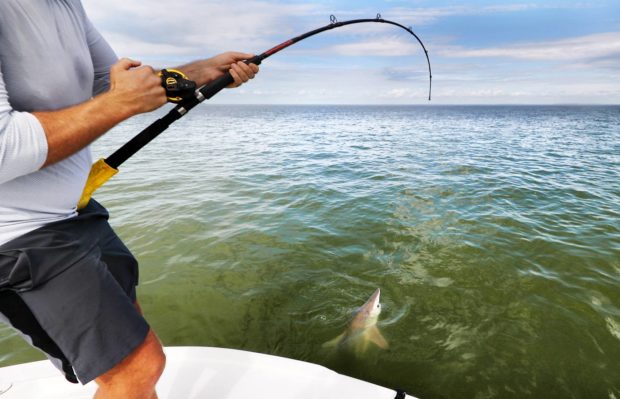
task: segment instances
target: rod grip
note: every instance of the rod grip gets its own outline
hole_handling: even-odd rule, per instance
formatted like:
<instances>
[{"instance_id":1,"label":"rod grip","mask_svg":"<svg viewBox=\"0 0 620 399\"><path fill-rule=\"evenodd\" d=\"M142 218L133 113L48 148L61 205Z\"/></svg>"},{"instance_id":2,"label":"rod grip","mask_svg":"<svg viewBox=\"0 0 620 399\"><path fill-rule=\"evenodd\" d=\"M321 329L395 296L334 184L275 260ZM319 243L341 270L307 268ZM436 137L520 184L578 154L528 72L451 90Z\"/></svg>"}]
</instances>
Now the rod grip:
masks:
<instances>
[{"instance_id":1,"label":"rod grip","mask_svg":"<svg viewBox=\"0 0 620 399\"><path fill-rule=\"evenodd\" d=\"M90 172L81 197L76 208L79 210L84 208L90 200L94 192L118 172L118 169L109 166L104 159L100 159L92 165Z\"/></svg>"},{"instance_id":2,"label":"rod grip","mask_svg":"<svg viewBox=\"0 0 620 399\"><path fill-rule=\"evenodd\" d=\"M211 98L220 91L235 82L230 72L226 72L224 75L212 81L199 89L200 93L207 99ZM244 61L248 65L252 63L258 65L262 62L263 58L260 54L249 59Z\"/></svg>"}]
</instances>

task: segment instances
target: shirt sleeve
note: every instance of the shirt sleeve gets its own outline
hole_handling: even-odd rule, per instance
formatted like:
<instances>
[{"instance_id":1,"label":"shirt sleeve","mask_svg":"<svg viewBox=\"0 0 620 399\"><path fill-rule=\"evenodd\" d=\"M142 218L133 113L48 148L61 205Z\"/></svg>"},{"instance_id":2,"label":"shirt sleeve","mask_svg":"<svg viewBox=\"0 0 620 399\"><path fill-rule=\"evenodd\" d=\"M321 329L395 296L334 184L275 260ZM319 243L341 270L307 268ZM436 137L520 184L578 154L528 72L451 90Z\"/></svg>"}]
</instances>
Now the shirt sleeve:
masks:
<instances>
[{"instance_id":1,"label":"shirt sleeve","mask_svg":"<svg viewBox=\"0 0 620 399\"><path fill-rule=\"evenodd\" d=\"M11 106L2 73L0 64L0 184L39 170L43 165L47 157L48 148L47 139L43 127L37 118L30 113L14 111Z\"/></svg>"},{"instance_id":2,"label":"shirt sleeve","mask_svg":"<svg viewBox=\"0 0 620 399\"><path fill-rule=\"evenodd\" d=\"M93 95L101 94L109 89L110 82L109 77L110 67L117 62L118 58L111 47L94 26L84 12L84 18L86 31L87 41L94 69L94 74Z\"/></svg>"}]
</instances>

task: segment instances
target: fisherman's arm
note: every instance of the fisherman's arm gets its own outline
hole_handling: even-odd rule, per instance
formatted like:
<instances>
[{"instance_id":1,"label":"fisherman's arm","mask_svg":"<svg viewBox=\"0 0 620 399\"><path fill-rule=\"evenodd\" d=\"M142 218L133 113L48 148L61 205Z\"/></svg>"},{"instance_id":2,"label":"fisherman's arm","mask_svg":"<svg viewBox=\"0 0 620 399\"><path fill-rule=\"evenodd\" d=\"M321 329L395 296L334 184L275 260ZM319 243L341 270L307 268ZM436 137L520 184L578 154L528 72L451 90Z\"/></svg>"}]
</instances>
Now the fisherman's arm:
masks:
<instances>
[{"instance_id":1,"label":"fisherman's arm","mask_svg":"<svg viewBox=\"0 0 620 399\"><path fill-rule=\"evenodd\" d=\"M46 160L43 167L59 161L75 153L88 145L104 133L122 121L140 113L148 112L158 108L166 103L165 91L161 85L161 81L149 66L139 67L140 63L127 59L122 59L110 69L110 90L84 103L58 111L42 112L33 112L34 116L39 120L46 134L48 148Z\"/></svg>"},{"instance_id":2,"label":"fisherman's arm","mask_svg":"<svg viewBox=\"0 0 620 399\"><path fill-rule=\"evenodd\" d=\"M103 93L109 89L110 85L110 70L113 65L118 62L118 58L116 54L104 37L98 31L84 12L84 20L86 39L90 54L93 67L94 76L93 89L93 96Z\"/></svg>"},{"instance_id":3,"label":"fisherman's arm","mask_svg":"<svg viewBox=\"0 0 620 399\"><path fill-rule=\"evenodd\" d=\"M259 67L254 64L246 64L243 61L253 57L253 54L237 52L226 52L208 59L197 61L175 68L181 71L187 75L189 79L195 81L199 87L204 85L222 76L229 71L235 82L229 86L230 88L237 87L251 79L259 72Z\"/></svg>"}]
</instances>

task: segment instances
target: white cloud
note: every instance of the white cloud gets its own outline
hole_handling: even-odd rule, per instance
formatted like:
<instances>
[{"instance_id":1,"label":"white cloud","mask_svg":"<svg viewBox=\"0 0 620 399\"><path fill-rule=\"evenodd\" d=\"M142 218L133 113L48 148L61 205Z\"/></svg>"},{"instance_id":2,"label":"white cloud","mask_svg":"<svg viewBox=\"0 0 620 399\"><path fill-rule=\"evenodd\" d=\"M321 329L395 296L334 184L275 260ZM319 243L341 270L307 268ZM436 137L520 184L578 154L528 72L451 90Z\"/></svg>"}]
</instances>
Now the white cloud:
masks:
<instances>
[{"instance_id":1,"label":"white cloud","mask_svg":"<svg viewBox=\"0 0 620 399\"><path fill-rule=\"evenodd\" d=\"M424 99L424 96L428 94L422 90L418 89L413 89L400 87L398 88L394 88L389 90L385 90L380 93L378 97L389 100L392 99Z\"/></svg>"},{"instance_id":2,"label":"white cloud","mask_svg":"<svg viewBox=\"0 0 620 399\"><path fill-rule=\"evenodd\" d=\"M198 56L227 50L262 51L275 44L273 38L283 40L327 22L327 17L333 10L320 3L292 3L264 0L260 1L240 0L234 2L195 0L184 0L171 5L157 0L108 0L104 3L94 0L82 0L90 17L119 54L152 55L159 46L159 55L177 55ZM407 39L388 36L395 28L379 24L370 24L362 30L339 29L333 33L340 36L353 34L366 42L334 46L329 50L343 55L413 55L418 51L416 45ZM545 5L524 3L506 5L502 4L479 7L455 6L424 8L413 8L397 7L386 10L383 17L415 25L430 22L446 16L492 14L546 8L575 7L549 4ZM373 17L377 12L359 9L334 12L340 19ZM382 37L376 38L378 32Z\"/></svg>"},{"instance_id":3,"label":"white cloud","mask_svg":"<svg viewBox=\"0 0 620 399\"><path fill-rule=\"evenodd\" d=\"M441 18L455 16L489 15L503 13L513 13L533 10L548 9L553 9L582 8L587 6L580 4L544 4L522 3L520 4L503 4L483 6L476 6L472 5L423 8L413 8L397 7L389 10L389 15L400 20L410 21L415 24L427 24L432 23Z\"/></svg>"},{"instance_id":4,"label":"white cloud","mask_svg":"<svg viewBox=\"0 0 620 399\"><path fill-rule=\"evenodd\" d=\"M332 53L347 56L403 56L414 55L422 52L420 45L414 38L407 35L407 38L394 36L382 37L371 40L337 45L332 46L326 50Z\"/></svg>"},{"instance_id":5,"label":"white cloud","mask_svg":"<svg viewBox=\"0 0 620 399\"><path fill-rule=\"evenodd\" d=\"M112 46L117 54L122 57L160 57L164 54L169 57L184 56L194 54L194 48L190 46L168 44L166 43L153 43L145 41L127 34L113 33L106 34L106 40L114 45Z\"/></svg>"},{"instance_id":6,"label":"white cloud","mask_svg":"<svg viewBox=\"0 0 620 399\"><path fill-rule=\"evenodd\" d=\"M319 12L321 7L312 3L302 4L292 4L277 2L241 0L233 2L188 0L173 4L156 1L137 0L133 1L117 0L108 0L104 3L93 0L83 0L84 5L91 19L109 41L113 47L136 54L150 54L154 46L161 46L160 54L175 54L206 55L228 50L253 51L261 51L273 45L272 36L279 36L283 40L298 32L299 20ZM175 45L182 49L174 50Z\"/></svg>"},{"instance_id":7,"label":"white cloud","mask_svg":"<svg viewBox=\"0 0 620 399\"><path fill-rule=\"evenodd\" d=\"M362 9L341 12L329 10L329 2L288 3L283 0L240 0L233 2L206 0L182 0L173 4L155 0L109 0L102 2L82 0L89 15L120 56L130 56L162 66L176 65L186 60L209 56L225 50L262 51L293 36L327 23L329 14L334 13L340 19L374 17L376 10ZM449 45L459 39L434 31L433 43L422 37L429 50L435 78L433 84L433 103L562 102L620 102L620 88L612 76L619 77L620 31L559 40L522 43L499 47L479 48ZM325 34L327 41L311 40L265 62L259 78L240 89L224 91L212 101L218 103L426 103L428 83L425 58L417 41L406 33L382 24L367 24L362 28L347 27ZM383 17L414 26L450 16L491 15L498 13L516 13L539 8L574 8L587 6L558 4L503 4L480 7L453 6L426 8L401 7L383 10ZM412 56L411 62L400 63L387 56ZM366 58L346 59L347 56L378 57L366 63ZM525 60L515 67L514 59ZM556 61L550 66L540 60ZM300 55L307 56L300 62Z\"/></svg>"},{"instance_id":8,"label":"white cloud","mask_svg":"<svg viewBox=\"0 0 620 399\"><path fill-rule=\"evenodd\" d=\"M497 47L477 49L468 49L460 47L444 47L437 52L441 55L447 57L466 57L470 58L491 57L501 57L531 60L558 61L581 61L620 56L620 32L610 32L552 41L547 41L519 44L502 47Z\"/></svg>"}]
</instances>

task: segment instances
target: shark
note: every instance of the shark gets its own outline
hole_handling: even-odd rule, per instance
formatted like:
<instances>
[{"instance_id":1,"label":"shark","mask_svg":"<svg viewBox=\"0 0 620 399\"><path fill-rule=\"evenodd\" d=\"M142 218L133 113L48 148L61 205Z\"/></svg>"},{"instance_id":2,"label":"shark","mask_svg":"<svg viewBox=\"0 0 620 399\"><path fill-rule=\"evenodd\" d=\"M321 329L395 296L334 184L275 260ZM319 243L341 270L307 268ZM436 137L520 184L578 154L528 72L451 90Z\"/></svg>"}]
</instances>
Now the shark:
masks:
<instances>
[{"instance_id":1,"label":"shark","mask_svg":"<svg viewBox=\"0 0 620 399\"><path fill-rule=\"evenodd\" d=\"M322 345L326 347L349 350L358 355L363 354L368 349L370 342L382 349L387 349L389 345L387 341L382 335L377 326L377 321L381 312L380 295L380 290L378 287L368 300L356 311L350 324L344 332L335 338Z\"/></svg>"}]
</instances>

